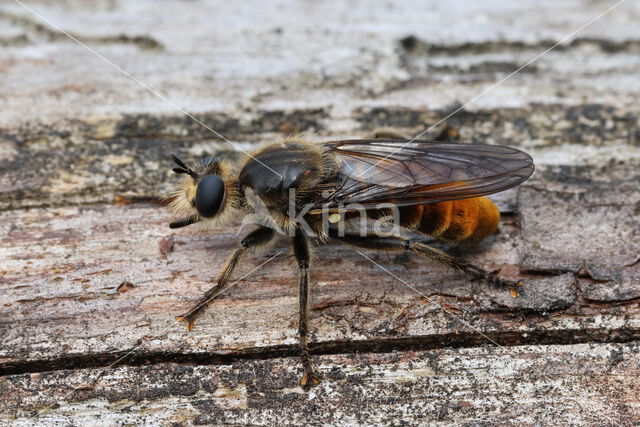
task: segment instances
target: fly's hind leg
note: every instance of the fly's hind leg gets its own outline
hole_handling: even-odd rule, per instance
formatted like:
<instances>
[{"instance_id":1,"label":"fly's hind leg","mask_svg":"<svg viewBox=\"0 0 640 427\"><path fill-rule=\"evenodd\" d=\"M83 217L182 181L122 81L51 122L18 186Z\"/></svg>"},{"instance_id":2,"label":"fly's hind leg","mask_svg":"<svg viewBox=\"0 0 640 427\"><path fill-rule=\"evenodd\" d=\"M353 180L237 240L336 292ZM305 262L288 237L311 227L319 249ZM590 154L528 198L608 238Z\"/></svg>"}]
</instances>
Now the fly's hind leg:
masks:
<instances>
[{"instance_id":1,"label":"fly's hind leg","mask_svg":"<svg viewBox=\"0 0 640 427\"><path fill-rule=\"evenodd\" d=\"M310 310L309 268L310 258L310 253L308 241L301 230L296 230L293 242L294 253L300 270L299 303L299 341L300 355L304 370L303 376L300 381L300 385L306 388L319 384L320 380L311 361L311 357L309 353L307 338L308 334L308 325Z\"/></svg>"},{"instance_id":2,"label":"fly's hind leg","mask_svg":"<svg viewBox=\"0 0 640 427\"><path fill-rule=\"evenodd\" d=\"M475 265L452 256L438 249L432 247L423 243L413 242L406 240L405 245L406 248L431 261L439 262L462 271L473 277L496 285L510 288L514 288L522 285L522 282L516 282L503 279L499 277L495 274Z\"/></svg>"},{"instance_id":3,"label":"fly's hind leg","mask_svg":"<svg viewBox=\"0 0 640 427\"><path fill-rule=\"evenodd\" d=\"M357 234L349 234L340 236L330 230L330 236L352 245L364 248L396 252L409 250L430 261L437 262L444 264L462 271L475 278L483 280L496 285L512 288L521 285L521 282L515 282L503 279L498 277L494 274L472 264L454 257L438 249L432 247L421 242L416 241L400 236L392 236L382 237L374 235L368 235L364 237Z\"/></svg>"},{"instance_id":4,"label":"fly's hind leg","mask_svg":"<svg viewBox=\"0 0 640 427\"><path fill-rule=\"evenodd\" d=\"M387 127L377 128L372 131L371 137L375 139L389 139L402 140L406 140L410 139L408 136L397 131L393 128Z\"/></svg>"},{"instance_id":5,"label":"fly's hind leg","mask_svg":"<svg viewBox=\"0 0 640 427\"><path fill-rule=\"evenodd\" d=\"M275 234L273 230L265 227L262 227L250 233L240 241L240 247L235 250L229 258L226 263L215 286L206 291L196 305L186 313L176 318L178 321L185 322L188 330L192 330L196 318L208 303L220 295L227 285L230 277L241 257L247 250L254 249L267 244L272 240Z\"/></svg>"},{"instance_id":6,"label":"fly's hind leg","mask_svg":"<svg viewBox=\"0 0 640 427\"><path fill-rule=\"evenodd\" d=\"M442 122L435 128L433 133L429 132L421 138L437 142L453 142L459 140L459 134L457 130L449 125L445 122ZM415 138L399 132L393 128L387 127L377 128L372 132L371 137L375 139L411 140Z\"/></svg>"}]
</instances>

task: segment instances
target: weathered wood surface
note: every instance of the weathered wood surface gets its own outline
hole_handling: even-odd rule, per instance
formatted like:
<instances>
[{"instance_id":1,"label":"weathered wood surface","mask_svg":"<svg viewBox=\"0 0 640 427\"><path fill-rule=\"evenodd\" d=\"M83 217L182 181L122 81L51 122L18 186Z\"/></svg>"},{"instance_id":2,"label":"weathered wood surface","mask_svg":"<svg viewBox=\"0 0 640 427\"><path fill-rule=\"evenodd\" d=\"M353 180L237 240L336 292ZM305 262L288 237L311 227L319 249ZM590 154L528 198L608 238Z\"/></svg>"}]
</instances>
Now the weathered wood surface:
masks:
<instances>
[{"instance_id":1,"label":"weathered wood surface","mask_svg":"<svg viewBox=\"0 0 640 427\"><path fill-rule=\"evenodd\" d=\"M517 294L468 280L457 272L409 258L366 252L415 291L348 247L319 247L313 267L312 343L326 381L308 394L296 386L299 367L295 358L297 295L295 273L284 242L268 254L246 261L234 276L243 278L209 307L190 334L173 318L191 305L209 285L237 238L234 227L203 234L167 229L170 216L154 204L115 204L114 196L126 193L157 195L168 189L171 151L192 158L233 147L148 92L15 2L0 5L0 100L0 274L0 385L2 422L76 423L115 422L249 423L302 422L354 423L403 422L638 423L640 415L637 396L640 282L640 162L638 108L640 59L639 4L627 2L448 120L465 139L518 146L533 154L537 169L532 179L519 189L495 196L505 216L497 239L464 257L526 282ZM263 5L168 2L76 2L60 5L44 1L28 5L245 149L295 131L313 132L317 138L361 136L376 127L391 126L415 135L611 6L613 2L534 2L442 5L437 2L406 5L331 2ZM280 250L286 251L260 267Z\"/></svg>"},{"instance_id":2,"label":"weathered wood surface","mask_svg":"<svg viewBox=\"0 0 640 427\"><path fill-rule=\"evenodd\" d=\"M42 423L183 424L271 424L278 422L329 424L385 424L391 421L396 424L440 423L483 424L489 421L502 424L533 424L541 420L558 425L592 424L623 425L640 422L636 385L640 367L637 343L621 344L558 346L529 346L505 348L442 349L429 352L397 352L381 354L336 355L317 358L327 381L307 393L293 386L300 375L297 357L195 366L169 363L111 369L98 380L93 388L78 389L69 399L69 390L79 385L93 383L101 371L83 370L50 372L14 377L3 384L4 405L19 408L13 421L18 425L30 423L38 409Z\"/></svg>"}]
</instances>

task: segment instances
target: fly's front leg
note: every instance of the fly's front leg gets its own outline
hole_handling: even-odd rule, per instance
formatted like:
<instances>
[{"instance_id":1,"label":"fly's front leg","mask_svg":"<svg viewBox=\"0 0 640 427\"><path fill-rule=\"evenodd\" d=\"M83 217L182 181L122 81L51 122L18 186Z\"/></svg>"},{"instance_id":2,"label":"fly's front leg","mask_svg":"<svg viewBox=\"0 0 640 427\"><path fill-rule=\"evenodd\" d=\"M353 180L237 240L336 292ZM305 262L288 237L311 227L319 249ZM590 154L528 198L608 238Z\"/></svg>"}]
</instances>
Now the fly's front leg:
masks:
<instances>
[{"instance_id":1,"label":"fly's front leg","mask_svg":"<svg viewBox=\"0 0 640 427\"><path fill-rule=\"evenodd\" d=\"M299 343L301 360L303 365L304 373L299 384L306 388L319 384L320 380L316 373L312 363L308 348L307 335L308 337L308 324L310 309L309 271L310 257L310 253L308 241L301 230L296 230L293 242L294 253L300 270L299 303Z\"/></svg>"},{"instance_id":2,"label":"fly's front leg","mask_svg":"<svg viewBox=\"0 0 640 427\"><path fill-rule=\"evenodd\" d=\"M368 235L364 237L356 234L348 234L340 237L335 231L330 231L330 236L352 245L365 248L397 252L405 250L409 250L431 261L438 262L460 270L475 278L483 280L497 285L512 288L522 284L519 282L515 282L499 278L496 275L463 260L458 259L438 249L432 247L423 243L407 239L401 236L390 236L382 237L374 235Z\"/></svg>"},{"instance_id":3,"label":"fly's front leg","mask_svg":"<svg viewBox=\"0 0 640 427\"><path fill-rule=\"evenodd\" d=\"M218 297L225 288L233 271L237 265L242 255L248 250L264 246L272 240L275 234L273 230L265 227L262 227L250 233L240 241L240 246L232 254L227 261L221 273L216 285L207 291L193 308L186 313L176 318L178 321L185 322L189 331L193 329L195 319L209 302Z\"/></svg>"}]
</instances>

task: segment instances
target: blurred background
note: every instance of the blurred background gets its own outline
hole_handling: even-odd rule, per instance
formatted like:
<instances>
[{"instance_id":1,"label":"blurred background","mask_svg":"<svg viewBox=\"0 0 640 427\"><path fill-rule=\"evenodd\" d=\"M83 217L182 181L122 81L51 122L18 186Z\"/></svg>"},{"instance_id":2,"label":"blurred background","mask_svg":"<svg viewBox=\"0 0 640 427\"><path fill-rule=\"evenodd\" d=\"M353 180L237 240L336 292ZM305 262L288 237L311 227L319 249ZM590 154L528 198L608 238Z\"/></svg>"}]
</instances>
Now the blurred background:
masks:
<instances>
[{"instance_id":1,"label":"blurred background","mask_svg":"<svg viewBox=\"0 0 640 427\"><path fill-rule=\"evenodd\" d=\"M8 137L1 140L2 159L19 159L39 170L55 167L50 163L73 165L75 178L34 176L4 168L0 205L18 206L34 202L11 201L11 189L48 203L57 203L74 192L99 189L106 198L135 184L140 191L157 191L157 183L166 180L159 162L175 147L194 155L216 148L222 138L184 115L188 111L225 138L250 143L293 132L310 132L322 136L361 135L379 126L393 126L416 135L464 105L448 122L458 128L463 140L516 145L534 152L538 165L597 163L605 158L629 159L628 144L634 142L640 66L640 3L633 1L618 3L603 0L451 2L331 1L263 2L70 0L66 1L6 1L0 5L0 125ZM85 144L79 154L76 138L109 141L124 137L152 136L162 142L141 148L139 141L128 141L130 162L105 156L103 145ZM51 144L15 144L10 137L22 133L39 135ZM110 182L87 171L83 163L108 173ZM46 153L52 143L60 149L53 158ZM12 157L28 146L28 157ZM57 194L53 199L42 193L44 187ZM589 144L589 151L577 150L576 145ZM563 43L543 54L562 39Z\"/></svg>"},{"instance_id":2,"label":"blurred background","mask_svg":"<svg viewBox=\"0 0 640 427\"><path fill-rule=\"evenodd\" d=\"M69 0L65 1L6 1L0 5L0 100L0 125L8 137L0 142L5 161L26 145L12 143L10 136L25 132L42 136L49 144L28 144L29 158L16 157L40 170L52 167L51 161L74 166L76 183L57 177L14 175L4 168L0 204L15 206L30 202L11 201L7 190L26 192L47 203L57 203L75 191L100 190L105 198L132 186L151 192L164 180L165 154L177 148L196 156L219 147L220 135L246 145L293 132L308 132L323 136L360 136L378 126L393 126L415 136L462 106L466 107L447 121L460 130L463 140L516 145L534 152L538 164L594 164L607 158L629 159L629 144L634 142L640 66L640 4L632 0L618 3L604 0L451 2L331 1L262 2ZM152 137L162 142L142 147L140 141L127 141L131 162L104 156L104 145L86 144L78 154L76 138L114 142L117 137ZM80 163L108 172L110 183L86 170ZM52 159L46 152L53 142L60 150ZM218 135L184 115L193 114ZM40 192L45 188L56 193L55 200ZM577 149L588 143L589 151Z\"/></svg>"}]
</instances>

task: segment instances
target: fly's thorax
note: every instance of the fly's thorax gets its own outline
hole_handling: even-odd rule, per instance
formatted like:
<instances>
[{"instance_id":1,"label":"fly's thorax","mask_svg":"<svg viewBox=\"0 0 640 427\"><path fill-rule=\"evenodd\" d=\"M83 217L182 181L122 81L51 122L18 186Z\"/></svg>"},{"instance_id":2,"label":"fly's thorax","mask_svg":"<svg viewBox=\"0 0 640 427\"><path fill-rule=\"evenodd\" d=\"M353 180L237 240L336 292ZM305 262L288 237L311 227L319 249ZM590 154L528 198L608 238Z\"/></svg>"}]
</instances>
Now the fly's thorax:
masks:
<instances>
[{"instance_id":1,"label":"fly's thorax","mask_svg":"<svg viewBox=\"0 0 640 427\"><path fill-rule=\"evenodd\" d=\"M324 146L297 139L290 139L280 143L268 145L248 159L242 168L238 179L241 191L246 195L247 203L257 209L259 204L271 212L290 213L292 204L297 209L320 198L323 191L332 185L331 180L337 173L336 163L332 155L328 153Z\"/></svg>"}]
</instances>

